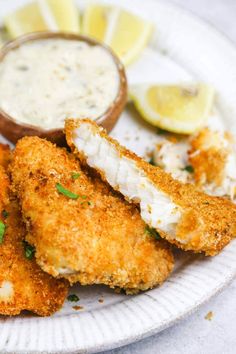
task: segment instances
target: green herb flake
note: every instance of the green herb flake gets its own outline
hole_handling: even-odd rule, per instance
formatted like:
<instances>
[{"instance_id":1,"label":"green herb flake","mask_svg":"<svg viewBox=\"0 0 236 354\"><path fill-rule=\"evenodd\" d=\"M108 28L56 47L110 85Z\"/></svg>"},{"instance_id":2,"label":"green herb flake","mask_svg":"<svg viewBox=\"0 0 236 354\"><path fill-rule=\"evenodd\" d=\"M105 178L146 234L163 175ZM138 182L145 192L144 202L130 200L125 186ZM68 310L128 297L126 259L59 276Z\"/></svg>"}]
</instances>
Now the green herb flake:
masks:
<instances>
[{"instance_id":1,"label":"green herb flake","mask_svg":"<svg viewBox=\"0 0 236 354\"><path fill-rule=\"evenodd\" d=\"M80 173L76 173L74 171L71 175L71 177L74 181L75 180L79 178L81 174Z\"/></svg>"},{"instance_id":2,"label":"green herb flake","mask_svg":"<svg viewBox=\"0 0 236 354\"><path fill-rule=\"evenodd\" d=\"M157 240L161 239L161 236L160 235L155 229L151 228L147 225L145 228L145 233L152 237L153 237Z\"/></svg>"},{"instance_id":3,"label":"green herb flake","mask_svg":"<svg viewBox=\"0 0 236 354\"><path fill-rule=\"evenodd\" d=\"M71 302L78 302L80 300L78 296L75 294L70 294L69 296L68 294L67 300Z\"/></svg>"},{"instance_id":4,"label":"green herb flake","mask_svg":"<svg viewBox=\"0 0 236 354\"><path fill-rule=\"evenodd\" d=\"M157 134L160 135L164 135L168 133L166 130L159 128L157 130Z\"/></svg>"},{"instance_id":5,"label":"green herb flake","mask_svg":"<svg viewBox=\"0 0 236 354\"><path fill-rule=\"evenodd\" d=\"M56 186L57 191L62 194L71 199L78 199L79 197L80 196L66 189L59 183L57 183Z\"/></svg>"},{"instance_id":6,"label":"green herb flake","mask_svg":"<svg viewBox=\"0 0 236 354\"><path fill-rule=\"evenodd\" d=\"M155 166L154 158L152 156L150 160L149 159L149 164L150 164L154 166Z\"/></svg>"},{"instance_id":7,"label":"green herb flake","mask_svg":"<svg viewBox=\"0 0 236 354\"><path fill-rule=\"evenodd\" d=\"M5 232L6 228L6 226L1 220L0 222L0 244L4 243L3 242Z\"/></svg>"},{"instance_id":8,"label":"green herb flake","mask_svg":"<svg viewBox=\"0 0 236 354\"><path fill-rule=\"evenodd\" d=\"M2 213L1 213L3 218L7 218L9 215L9 213L5 210L3 210Z\"/></svg>"},{"instance_id":9,"label":"green herb flake","mask_svg":"<svg viewBox=\"0 0 236 354\"><path fill-rule=\"evenodd\" d=\"M23 245L25 253L25 257L30 260L34 257L35 253L35 248L29 244L27 243L29 242L23 241Z\"/></svg>"},{"instance_id":10,"label":"green herb flake","mask_svg":"<svg viewBox=\"0 0 236 354\"><path fill-rule=\"evenodd\" d=\"M186 166L182 169L190 173L194 173L194 169L193 166L189 165Z\"/></svg>"}]
</instances>

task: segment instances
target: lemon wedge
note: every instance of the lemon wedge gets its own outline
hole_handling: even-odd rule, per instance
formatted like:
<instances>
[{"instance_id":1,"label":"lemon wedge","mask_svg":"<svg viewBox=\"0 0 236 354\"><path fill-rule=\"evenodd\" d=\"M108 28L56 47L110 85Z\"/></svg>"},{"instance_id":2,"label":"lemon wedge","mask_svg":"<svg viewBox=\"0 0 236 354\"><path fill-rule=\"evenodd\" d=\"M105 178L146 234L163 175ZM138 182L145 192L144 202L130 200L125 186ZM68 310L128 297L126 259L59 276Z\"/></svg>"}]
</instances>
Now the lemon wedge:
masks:
<instances>
[{"instance_id":1,"label":"lemon wedge","mask_svg":"<svg viewBox=\"0 0 236 354\"><path fill-rule=\"evenodd\" d=\"M152 24L129 12L117 7L108 6L96 4L92 4L87 7L83 17L82 32L87 35L91 36L98 40L103 42L111 47L114 51L126 65L130 63L136 59L147 44L152 33L153 28Z\"/></svg>"},{"instance_id":2,"label":"lemon wedge","mask_svg":"<svg viewBox=\"0 0 236 354\"><path fill-rule=\"evenodd\" d=\"M28 4L5 17L4 21L6 28L12 38L31 32L38 31L45 31L49 30L54 31L66 31L78 33L79 31L79 14L78 10L75 5L73 0L38 0L38 1Z\"/></svg>"},{"instance_id":3,"label":"lemon wedge","mask_svg":"<svg viewBox=\"0 0 236 354\"><path fill-rule=\"evenodd\" d=\"M82 24L82 33L86 35L90 36L102 42L104 41L110 17L112 12L112 8L109 6L105 6L94 4L92 4L87 6L85 11L83 15Z\"/></svg>"},{"instance_id":4,"label":"lemon wedge","mask_svg":"<svg viewBox=\"0 0 236 354\"><path fill-rule=\"evenodd\" d=\"M74 0L38 0L39 8L40 6L40 11L49 29L57 31L57 30L62 31L77 33L79 33L80 29L80 24L79 13L78 9L75 4Z\"/></svg>"},{"instance_id":5,"label":"lemon wedge","mask_svg":"<svg viewBox=\"0 0 236 354\"><path fill-rule=\"evenodd\" d=\"M22 35L26 33L37 31L44 31L48 29L47 24L41 14L39 4L34 2L27 5L19 9L5 17L4 23L8 32L12 38Z\"/></svg>"},{"instance_id":6,"label":"lemon wedge","mask_svg":"<svg viewBox=\"0 0 236 354\"><path fill-rule=\"evenodd\" d=\"M130 98L133 100L134 104L141 115L146 121L153 125L172 132L184 134L190 134L194 132L205 124L212 108L214 95L214 89L210 86L202 83L195 85L178 86L152 85L136 85L130 88Z\"/></svg>"}]
</instances>

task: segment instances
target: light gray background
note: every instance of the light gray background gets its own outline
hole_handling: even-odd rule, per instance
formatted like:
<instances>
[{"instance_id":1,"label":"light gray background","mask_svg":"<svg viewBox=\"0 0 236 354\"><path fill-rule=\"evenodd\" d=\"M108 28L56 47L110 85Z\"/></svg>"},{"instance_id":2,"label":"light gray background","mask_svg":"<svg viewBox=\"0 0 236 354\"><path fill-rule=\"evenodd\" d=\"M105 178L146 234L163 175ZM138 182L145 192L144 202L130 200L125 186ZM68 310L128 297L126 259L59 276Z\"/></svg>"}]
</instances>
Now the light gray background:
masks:
<instances>
[{"instance_id":1,"label":"light gray background","mask_svg":"<svg viewBox=\"0 0 236 354\"><path fill-rule=\"evenodd\" d=\"M236 354L236 279L230 286L195 313L178 324L164 331L157 335L131 345L110 351L105 352L104 354L193 354ZM236 0L172 0L171 2L183 7L191 11L212 24L222 32L226 34L236 45ZM213 311L213 317L210 322L204 318L209 311Z\"/></svg>"}]
</instances>

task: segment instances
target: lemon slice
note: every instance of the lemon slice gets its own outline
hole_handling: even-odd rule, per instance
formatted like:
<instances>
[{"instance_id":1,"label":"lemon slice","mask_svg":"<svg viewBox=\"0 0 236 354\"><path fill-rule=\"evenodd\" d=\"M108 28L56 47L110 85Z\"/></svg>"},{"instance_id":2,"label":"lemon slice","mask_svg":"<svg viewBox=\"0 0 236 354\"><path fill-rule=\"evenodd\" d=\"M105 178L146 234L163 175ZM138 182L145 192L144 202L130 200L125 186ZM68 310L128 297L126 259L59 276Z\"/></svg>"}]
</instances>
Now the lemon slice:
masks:
<instances>
[{"instance_id":1,"label":"lemon slice","mask_svg":"<svg viewBox=\"0 0 236 354\"><path fill-rule=\"evenodd\" d=\"M86 35L90 36L102 42L105 38L106 32L111 14L112 12L112 8L108 6L104 6L95 4L87 6L83 16L82 23L82 33Z\"/></svg>"},{"instance_id":2,"label":"lemon slice","mask_svg":"<svg viewBox=\"0 0 236 354\"><path fill-rule=\"evenodd\" d=\"M38 0L38 1L28 4L5 17L4 22L7 29L11 37L16 37L22 35L26 33L37 31L45 31L49 30L54 31L66 31L78 33L79 31L79 13L75 5L73 0Z\"/></svg>"},{"instance_id":3,"label":"lemon slice","mask_svg":"<svg viewBox=\"0 0 236 354\"><path fill-rule=\"evenodd\" d=\"M204 84L199 84L195 85L182 86L146 85L137 85L130 88L130 96L139 112L145 120L153 125L172 132L184 134L190 134L192 133L204 125L209 115L213 104L214 92L213 88L211 86Z\"/></svg>"},{"instance_id":4,"label":"lemon slice","mask_svg":"<svg viewBox=\"0 0 236 354\"><path fill-rule=\"evenodd\" d=\"M44 20L47 24L48 28L55 31L59 30L60 31L64 31L68 32L79 33L80 29L80 24L79 13L78 9L75 4L74 0L38 0L39 7Z\"/></svg>"},{"instance_id":5,"label":"lemon slice","mask_svg":"<svg viewBox=\"0 0 236 354\"><path fill-rule=\"evenodd\" d=\"M126 65L135 60L147 44L151 35L153 27L150 23L131 13L120 8L95 4L87 6L83 19L82 32L87 35L89 35L109 45Z\"/></svg>"},{"instance_id":6,"label":"lemon slice","mask_svg":"<svg viewBox=\"0 0 236 354\"><path fill-rule=\"evenodd\" d=\"M27 5L19 9L5 17L4 22L5 26L11 37L16 37L30 32L37 31L44 31L48 29L47 23L42 16L40 9L39 4L34 2Z\"/></svg>"}]
</instances>

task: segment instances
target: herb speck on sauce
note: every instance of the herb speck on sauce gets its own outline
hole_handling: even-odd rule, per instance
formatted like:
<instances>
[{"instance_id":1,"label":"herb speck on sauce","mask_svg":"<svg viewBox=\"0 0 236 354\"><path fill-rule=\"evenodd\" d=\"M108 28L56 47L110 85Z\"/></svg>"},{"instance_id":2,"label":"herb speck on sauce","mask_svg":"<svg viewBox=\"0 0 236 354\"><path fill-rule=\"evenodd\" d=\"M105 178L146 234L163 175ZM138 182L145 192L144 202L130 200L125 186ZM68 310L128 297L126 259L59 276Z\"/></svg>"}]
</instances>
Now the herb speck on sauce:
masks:
<instances>
[{"instance_id":1,"label":"herb speck on sauce","mask_svg":"<svg viewBox=\"0 0 236 354\"><path fill-rule=\"evenodd\" d=\"M22 66L18 66L16 69L21 71L25 71L29 70L29 67L25 65L20 65Z\"/></svg>"}]
</instances>

